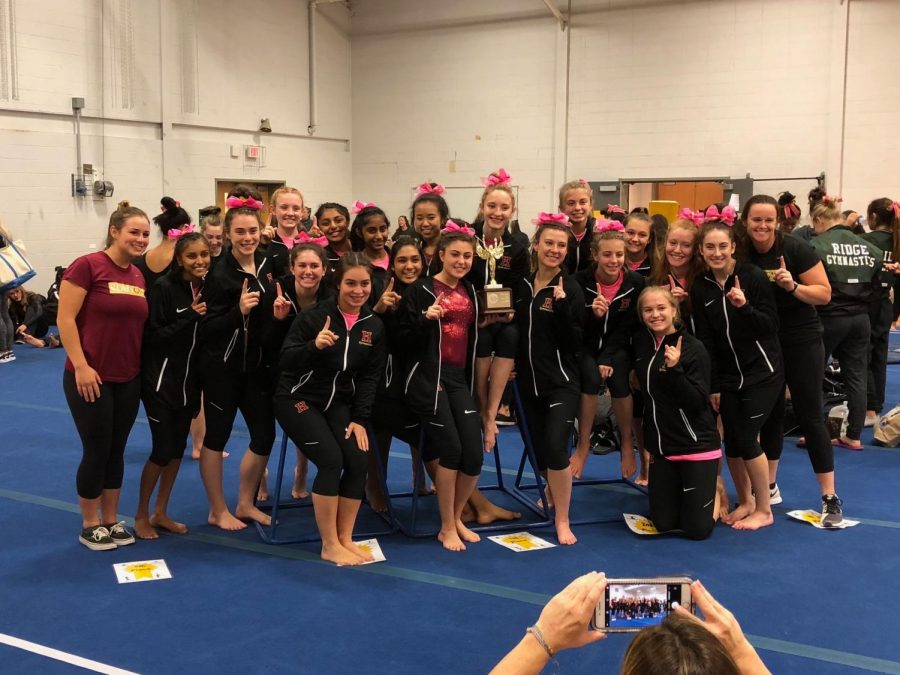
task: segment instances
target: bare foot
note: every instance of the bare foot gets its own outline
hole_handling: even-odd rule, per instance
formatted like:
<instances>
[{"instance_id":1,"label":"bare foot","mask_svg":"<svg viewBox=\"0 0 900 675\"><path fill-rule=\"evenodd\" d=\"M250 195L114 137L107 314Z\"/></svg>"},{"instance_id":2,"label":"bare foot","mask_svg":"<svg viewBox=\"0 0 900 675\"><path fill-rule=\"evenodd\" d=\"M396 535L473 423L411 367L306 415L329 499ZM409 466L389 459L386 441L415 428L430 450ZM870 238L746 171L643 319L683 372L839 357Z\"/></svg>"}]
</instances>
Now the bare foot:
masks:
<instances>
[{"instance_id":1,"label":"bare foot","mask_svg":"<svg viewBox=\"0 0 900 675\"><path fill-rule=\"evenodd\" d=\"M503 521L509 521L516 520L521 518L521 513L508 510L491 503L489 507L478 512L476 521L480 525L486 525L498 520ZM463 518L464 522L467 519Z\"/></svg>"},{"instance_id":2,"label":"bare foot","mask_svg":"<svg viewBox=\"0 0 900 675\"><path fill-rule=\"evenodd\" d=\"M321 551L321 558L334 563L339 566L352 566L359 565L361 560L358 556L343 546L338 543L334 545L327 545L323 544Z\"/></svg>"},{"instance_id":3,"label":"bare foot","mask_svg":"<svg viewBox=\"0 0 900 675\"><path fill-rule=\"evenodd\" d=\"M634 451L623 449L621 452L621 472L623 479L629 479L637 472L637 465Z\"/></svg>"},{"instance_id":4,"label":"bare foot","mask_svg":"<svg viewBox=\"0 0 900 675\"><path fill-rule=\"evenodd\" d=\"M570 457L569 467L572 474L573 478L580 479L582 475L588 452L587 450L582 452L581 449L577 449Z\"/></svg>"},{"instance_id":5,"label":"bare foot","mask_svg":"<svg viewBox=\"0 0 900 675\"><path fill-rule=\"evenodd\" d=\"M230 453L226 451L223 451L222 453L222 457L225 458L226 458L230 456Z\"/></svg>"},{"instance_id":6,"label":"bare foot","mask_svg":"<svg viewBox=\"0 0 900 675\"><path fill-rule=\"evenodd\" d=\"M461 520L456 523L457 532L460 538L465 542L476 543L481 541L480 536L465 526Z\"/></svg>"},{"instance_id":7,"label":"bare foot","mask_svg":"<svg viewBox=\"0 0 900 675\"><path fill-rule=\"evenodd\" d=\"M453 531L447 531L441 530L437 537L445 549L452 551L463 551L467 548L460 538L455 528Z\"/></svg>"},{"instance_id":8,"label":"bare foot","mask_svg":"<svg viewBox=\"0 0 900 675\"><path fill-rule=\"evenodd\" d=\"M732 525L733 529L754 531L773 524L774 520L773 516L771 512L767 512L754 511L752 514L736 522Z\"/></svg>"},{"instance_id":9,"label":"bare foot","mask_svg":"<svg viewBox=\"0 0 900 675\"><path fill-rule=\"evenodd\" d=\"M544 484L544 493L547 499L547 509L554 509L554 502L551 490L549 484ZM537 506L540 508L544 508L543 502L539 497L536 501Z\"/></svg>"},{"instance_id":10,"label":"bare foot","mask_svg":"<svg viewBox=\"0 0 900 675\"><path fill-rule=\"evenodd\" d=\"M254 506L245 507L238 505L235 514L238 519L243 520L250 520L258 522L264 526L269 526L271 523L271 517L256 507Z\"/></svg>"},{"instance_id":11,"label":"bare foot","mask_svg":"<svg viewBox=\"0 0 900 675\"><path fill-rule=\"evenodd\" d=\"M557 538L560 545L574 545L578 540L572 532L567 521L566 523L556 523L555 528L556 528Z\"/></svg>"},{"instance_id":12,"label":"bare foot","mask_svg":"<svg viewBox=\"0 0 900 675\"><path fill-rule=\"evenodd\" d=\"M351 540L347 542L341 542L342 546L359 558L361 562L369 562L374 559L370 551L359 546Z\"/></svg>"},{"instance_id":13,"label":"bare foot","mask_svg":"<svg viewBox=\"0 0 900 675\"><path fill-rule=\"evenodd\" d=\"M467 504L463 508L461 516L461 520L464 522L470 522L476 520L477 516L475 511ZM479 519L479 524L481 524L480 521Z\"/></svg>"},{"instance_id":14,"label":"bare foot","mask_svg":"<svg viewBox=\"0 0 900 675\"><path fill-rule=\"evenodd\" d=\"M748 504L740 504L731 512L722 516L722 521L727 524L732 525L741 520L747 517L754 512L755 508L754 502L752 501Z\"/></svg>"},{"instance_id":15,"label":"bare foot","mask_svg":"<svg viewBox=\"0 0 900 675\"><path fill-rule=\"evenodd\" d=\"M306 487L306 480L305 475L301 481L298 468L295 467L294 472L294 483L292 487L291 494L293 499L298 500L308 498L310 494Z\"/></svg>"},{"instance_id":16,"label":"bare foot","mask_svg":"<svg viewBox=\"0 0 900 675\"><path fill-rule=\"evenodd\" d=\"M191 455L191 459L194 460L199 460L201 456L201 449L196 447L192 449Z\"/></svg>"},{"instance_id":17,"label":"bare foot","mask_svg":"<svg viewBox=\"0 0 900 675\"><path fill-rule=\"evenodd\" d=\"M241 530L246 528L246 524L234 516L228 511L226 510L219 514L213 514L211 511L208 517L208 523L225 530L232 531Z\"/></svg>"},{"instance_id":18,"label":"bare foot","mask_svg":"<svg viewBox=\"0 0 900 675\"><path fill-rule=\"evenodd\" d=\"M268 469L266 468L263 475L262 479L260 481L256 498L257 502L264 502L269 500L268 483Z\"/></svg>"},{"instance_id":19,"label":"bare foot","mask_svg":"<svg viewBox=\"0 0 900 675\"><path fill-rule=\"evenodd\" d=\"M150 517L150 524L161 529L177 534L185 534L189 531L185 524L173 520L165 514L155 514Z\"/></svg>"},{"instance_id":20,"label":"bare foot","mask_svg":"<svg viewBox=\"0 0 900 675\"><path fill-rule=\"evenodd\" d=\"M716 498L716 502L713 516L714 520L722 519L724 523L726 517L729 516L730 506L724 480L720 475L717 479Z\"/></svg>"},{"instance_id":21,"label":"bare foot","mask_svg":"<svg viewBox=\"0 0 900 675\"><path fill-rule=\"evenodd\" d=\"M152 520L149 518L136 518L134 525L134 533L137 538L144 540L151 540L158 539L159 535L156 530L152 527Z\"/></svg>"},{"instance_id":22,"label":"bare foot","mask_svg":"<svg viewBox=\"0 0 900 675\"><path fill-rule=\"evenodd\" d=\"M635 485L643 487L647 487L649 483L648 476L644 475L645 474L640 474L634 481Z\"/></svg>"},{"instance_id":23,"label":"bare foot","mask_svg":"<svg viewBox=\"0 0 900 675\"><path fill-rule=\"evenodd\" d=\"M378 513L383 513L387 512L387 503L380 489L370 489L367 485L366 492L366 499L372 509ZM295 497L295 499L299 499L303 497Z\"/></svg>"}]
</instances>

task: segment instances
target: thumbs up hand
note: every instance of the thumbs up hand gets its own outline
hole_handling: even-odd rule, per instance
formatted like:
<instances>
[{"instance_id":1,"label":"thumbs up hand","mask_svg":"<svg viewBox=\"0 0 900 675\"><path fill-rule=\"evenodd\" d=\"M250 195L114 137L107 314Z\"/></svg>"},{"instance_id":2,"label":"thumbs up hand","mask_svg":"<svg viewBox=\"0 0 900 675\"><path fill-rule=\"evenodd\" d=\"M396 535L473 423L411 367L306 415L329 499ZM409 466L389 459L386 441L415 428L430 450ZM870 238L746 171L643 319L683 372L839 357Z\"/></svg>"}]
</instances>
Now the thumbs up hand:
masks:
<instances>
[{"instance_id":1,"label":"thumbs up hand","mask_svg":"<svg viewBox=\"0 0 900 675\"><path fill-rule=\"evenodd\" d=\"M793 291L795 283L790 271L786 267L784 256L779 256L779 268L776 270L773 278L776 284L781 288L789 292Z\"/></svg>"},{"instance_id":2,"label":"thumbs up hand","mask_svg":"<svg viewBox=\"0 0 900 675\"><path fill-rule=\"evenodd\" d=\"M273 315L276 320L284 320L288 316L291 306L290 301L284 297L280 281L276 281L276 285L277 295L273 305Z\"/></svg>"},{"instance_id":3,"label":"thumbs up hand","mask_svg":"<svg viewBox=\"0 0 900 675\"><path fill-rule=\"evenodd\" d=\"M245 277L242 288L239 304L240 311L245 316L249 315L253 308L259 304L259 292L257 291L253 292L249 291L248 279Z\"/></svg>"},{"instance_id":4,"label":"thumbs up hand","mask_svg":"<svg viewBox=\"0 0 900 675\"><path fill-rule=\"evenodd\" d=\"M330 330L331 317L327 316L322 330L318 334L315 340L315 347L320 350L333 346L337 343L339 336Z\"/></svg>"},{"instance_id":5,"label":"thumbs up hand","mask_svg":"<svg viewBox=\"0 0 900 675\"><path fill-rule=\"evenodd\" d=\"M726 297L735 308L740 308L747 304L747 299L741 287L739 277L735 274L734 281L734 286L726 293Z\"/></svg>"}]
</instances>

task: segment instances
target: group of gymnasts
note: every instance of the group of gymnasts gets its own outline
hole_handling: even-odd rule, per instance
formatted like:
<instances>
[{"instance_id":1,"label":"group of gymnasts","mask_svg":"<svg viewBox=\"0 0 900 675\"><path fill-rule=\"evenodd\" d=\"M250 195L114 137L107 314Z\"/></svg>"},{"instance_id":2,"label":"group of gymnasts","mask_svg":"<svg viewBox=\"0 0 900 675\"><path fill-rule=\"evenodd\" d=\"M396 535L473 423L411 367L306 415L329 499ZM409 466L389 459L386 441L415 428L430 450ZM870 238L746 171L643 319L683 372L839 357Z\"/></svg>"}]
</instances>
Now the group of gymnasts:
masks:
<instances>
[{"instance_id":1,"label":"group of gymnasts","mask_svg":"<svg viewBox=\"0 0 900 675\"><path fill-rule=\"evenodd\" d=\"M558 543L575 544L569 516L573 479L582 474L600 391L608 388L621 435L621 475L648 485L651 518L658 529L701 539L709 536L717 519L744 531L771 525L787 385L820 489L825 525L841 523L841 504L834 486L833 446L822 418L822 383L826 354L821 323L846 319L850 305L868 308L884 255L839 225L838 201L824 194L811 211L812 244L779 231L783 208L766 194L751 197L739 215L723 205L683 213L657 233L648 214L609 206L595 219L591 186L579 179L559 188L559 212L538 214L530 241L518 230L511 178L502 168L488 176L473 224L451 219L441 184L419 185L407 219L392 238L388 215L374 203L323 203L308 220L301 191L285 186L271 197L272 223L263 223L261 195L241 184L228 196L224 216L213 209L196 230L186 210L167 196L153 222L162 230L162 243L148 251L151 223L144 211L123 202L110 218L105 250L80 257L68 267L61 283L58 324L67 357L62 385L84 448L76 479L83 522L80 542L95 551L188 530L168 515L168 502L192 430L203 439L198 458L212 525L231 531L271 520L257 505L278 424L317 470L311 495L324 558L342 566L364 563L371 554L352 543L353 527L373 469L373 443L385 450L392 436L411 444L423 460L437 492L442 546L457 552L480 539L464 522L481 513L516 517L492 504L476 489L484 454L496 444L498 407L514 378L532 434L538 465L547 483ZM125 445L142 401L150 425L153 448L142 474L133 535L117 517ZM236 506L230 510L223 489L223 459L238 410L246 422L251 441L241 460ZM513 308L503 313L483 313L479 293L490 280L488 259L494 255L496 281L512 291ZM833 278L827 259L840 249L862 269ZM737 505L729 511L720 478L723 450L737 491ZM568 451L576 422L580 431L574 454ZM295 472L302 497L305 470ZM848 443L859 433L851 419Z\"/></svg>"}]
</instances>

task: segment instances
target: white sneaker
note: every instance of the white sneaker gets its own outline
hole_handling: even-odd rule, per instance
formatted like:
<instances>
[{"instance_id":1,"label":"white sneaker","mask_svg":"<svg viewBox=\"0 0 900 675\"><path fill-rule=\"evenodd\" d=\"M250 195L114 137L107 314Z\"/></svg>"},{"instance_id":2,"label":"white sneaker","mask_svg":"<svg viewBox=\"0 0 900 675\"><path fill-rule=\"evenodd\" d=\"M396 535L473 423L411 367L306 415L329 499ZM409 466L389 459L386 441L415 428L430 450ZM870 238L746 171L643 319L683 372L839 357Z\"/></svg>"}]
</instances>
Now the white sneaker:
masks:
<instances>
[{"instance_id":1,"label":"white sneaker","mask_svg":"<svg viewBox=\"0 0 900 675\"><path fill-rule=\"evenodd\" d=\"M880 419L879 415L872 416L866 415L864 423L864 427L869 428L874 427L878 425Z\"/></svg>"},{"instance_id":2,"label":"white sneaker","mask_svg":"<svg viewBox=\"0 0 900 675\"><path fill-rule=\"evenodd\" d=\"M11 351L8 351L0 356L0 364L4 363L8 363L16 360L15 354Z\"/></svg>"},{"instance_id":3,"label":"white sneaker","mask_svg":"<svg viewBox=\"0 0 900 675\"><path fill-rule=\"evenodd\" d=\"M777 483L774 488L770 489L770 505L777 505L782 503L782 497Z\"/></svg>"}]
</instances>

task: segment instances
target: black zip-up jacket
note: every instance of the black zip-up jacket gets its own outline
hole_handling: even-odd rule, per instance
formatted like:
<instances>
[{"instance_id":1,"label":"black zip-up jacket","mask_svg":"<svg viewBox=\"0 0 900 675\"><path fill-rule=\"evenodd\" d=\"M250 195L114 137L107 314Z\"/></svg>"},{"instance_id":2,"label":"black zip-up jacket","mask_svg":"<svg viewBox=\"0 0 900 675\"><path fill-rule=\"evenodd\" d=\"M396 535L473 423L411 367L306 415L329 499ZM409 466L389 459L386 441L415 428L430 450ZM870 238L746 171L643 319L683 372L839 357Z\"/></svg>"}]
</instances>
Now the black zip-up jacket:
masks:
<instances>
[{"instance_id":1,"label":"black zip-up jacket","mask_svg":"<svg viewBox=\"0 0 900 675\"><path fill-rule=\"evenodd\" d=\"M585 233L581 241L576 240L573 234L570 236L569 247L565 261L565 268L569 275L573 275L577 272L589 266L593 261L591 250L591 242L594 235L593 231L596 221L593 216L589 216L586 226Z\"/></svg>"},{"instance_id":2,"label":"black zip-up jacket","mask_svg":"<svg viewBox=\"0 0 900 675\"><path fill-rule=\"evenodd\" d=\"M386 311L378 315L384 325L386 334L387 354L384 370L384 375L379 382L378 395L401 401L404 399L404 389L406 370L405 364L409 358L404 344L400 339L400 326L401 312L399 304L396 309ZM403 296L408 287L395 277L393 291ZM379 284L373 284L373 308L384 291Z\"/></svg>"},{"instance_id":3,"label":"black zip-up jacket","mask_svg":"<svg viewBox=\"0 0 900 675\"><path fill-rule=\"evenodd\" d=\"M264 253L258 250L255 254L256 276L244 271L229 249L222 260L206 278L203 290L203 297L207 305L207 313L200 325L201 340L204 344L204 358L223 363L223 367L241 372L255 372L259 367L270 366L277 360L278 339L281 333L276 330L273 309L275 294L274 276ZM244 280L248 280L248 291L260 291L260 301L245 318L242 314L239 305Z\"/></svg>"},{"instance_id":4,"label":"black zip-up jacket","mask_svg":"<svg viewBox=\"0 0 900 675\"><path fill-rule=\"evenodd\" d=\"M652 273L652 263L651 256L648 254L640 263L637 267L632 270L630 270L639 274L645 279L649 278ZM630 269L627 264L626 262L626 268Z\"/></svg>"},{"instance_id":5,"label":"black zip-up jacket","mask_svg":"<svg viewBox=\"0 0 900 675\"><path fill-rule=\"evenodd\" d=\"M631 358L632 354L631 342L632 336L639 327L639 319L637 313L637 299L645 285L645 278L638 273L625 269L622 284L617 294L613 299L605 315L601 318L596 317L592 309L592 304L597 296L596 263L576 274L575 278L582 290L584 298L584 349L593 355L598 365L612 366L613 355L621 354Z\"/></svg>"},{"instance_id":6,"label":"black zip-up jacket","mask_svg":"<svg viewBox=\"0 0 900 675\"><path fill-rule=\"evenodd\" d=\"M721 441L709 403L711 372L709 356L701 341L691 335L682 327L675 333L666 336L658 347L652 333L648 329L638 330L634 337L635 369L645 401L645 412L643 420L646 449L657 456L692 454L720 449ZM666 368L664 346L675 346L682 338L681 357L674 368Z\"/></svg>"},{"instance_id":7,"label":"black zip-up jacket","mask_svg":"<svg viewBox=\"0 0 900 675\"><path fill-rule=\"evenodd\" d=\"M580 390L579 360L583 344L584 297L579 284L572 278L559 272L547 286L536 292L534 288L535 274L520 281L519 288L515 295L516 320L520 329L520 342L517 363L517 377L521 378L523 388L535 396L549 394L551 390L562 388L576 391ZM558 284L562 275L566 299L554 300L554 289Z\"/></svg>"},{"instance_id":8,"label":"black zip-up jacket","mask_svg":"<svg viewBox=\"0 0 900 675\"><path fill-rule=\"evenodd\" d=\"M190 282L183 280L180 268L174 268L156 281L149 303L149 316L145 327L142 348L142 390L145 398L149 396L159 399L167 406L173 408L187 407L193 411L200 410L200 386L196 370L196 363L200 352L199 337L199 327L202 317L193 310L194 295Z\"/></svg>"},{"instance_id":9,"label":"black zip-up jacket","mask_svg":"<svg viewBox=\"0 0 900 675\"><path fill-rule=\"evenodd\" d=\"M722 289L710 271L695 280L690 292L696 336L702 341L710 357L712 368L712 392L737 391L782 375L781 353L778 338L778 313L770 283L765 273L753 264L738 262ZM725 294L735 286L736 275L748 302L739 309L733 306Z\"/></svg>"},{"instance_id":10,"label":"black zip-up jacket","mask_svg":"<svg viewBox=\"0 0 900 675\"><path fill-rule=\"evenodd\" d=\"M405 354L403 377L404 396L407 403L416 414L432 414L436 411L442 364L441 351L441 321L425 318L425 312L436 300L433 277L423 277L408 287L404 293L400 305L397 323L397 348ZM473 303L476 318L469 327L466 371L467 381L471 390L474 380L474 357L477 343L478 301L472 284L464 279L460 281Z\"/></svg>"},{"instance_id":11,"label":"black zip-up jacket","mask_svg":"<svg viewBox=\"0 0 900 675\"><path fill-rule=\"evenodd\" d=\"M283 276L290 270L290 250L287 246L276 232L276 237L270 241L266 249L265 254L269 262L269 269L277 279Z\"/></svg>"},{"instance_id":12,"label":"black zip-up jacket","mask_svg":"<svg viewBox=\"0 0 900 675\"><path fill-rule=\"evenodd\" d=\"M351 408L351 421L364 426L369 420L377 387L384 365L386 350L384 325L367 305L363 307L358 318L349 331L335 298L328 298L302 313L292 326L284 342L279 361L280 372L275 397L306 403L326 411L337 400L348 403ZM325 325L327 316L331 318L329 330L338 335L335 345L320 350L315 345L316 338Z\"/></svg>"},{"instance_id":13,"label":"black zip-up jacket","mask_svg":"<svg viewBox=\"0 0 900 675\"><path fill-rule=\"evenodd\" d=\"M515 291L518 286L518 282L529 274L530 268L530 259L528 251L521 244L507 229L502 236L504 252L501 258L496 261L496 281L504 287ZM477 255L473 259L472 268L466 278L472 283L476 290L481 290L490 282L488 262ZM476 235L479 239L483 239L483 224L476 227Z\"/></svg>"}]
</instances>

